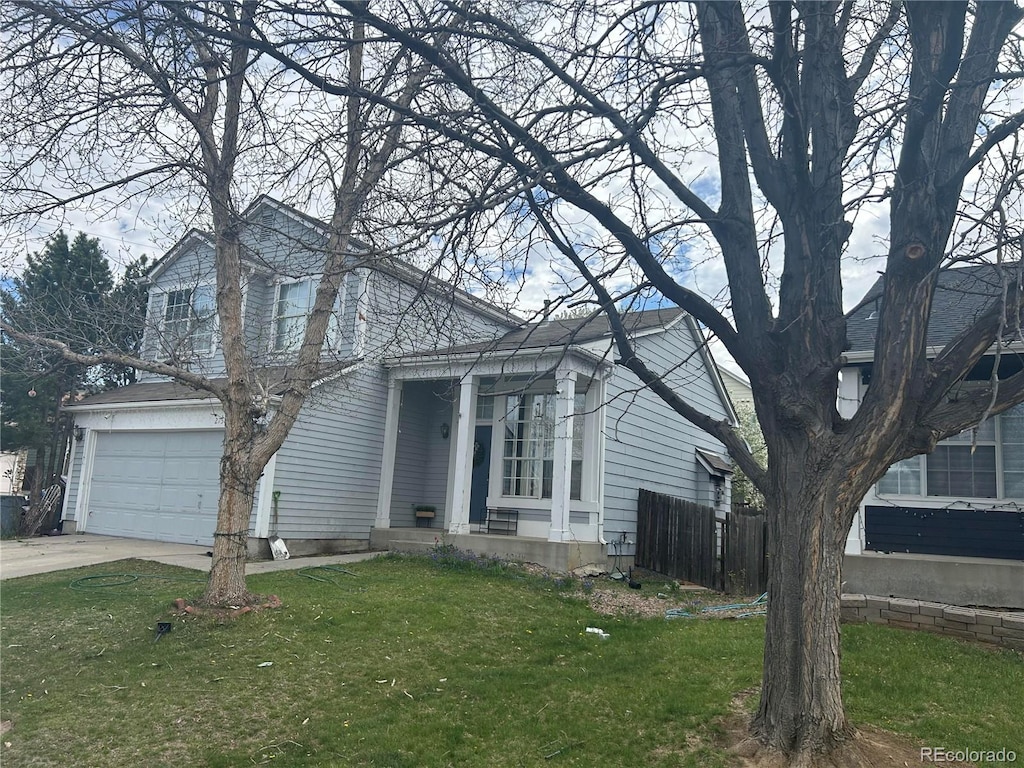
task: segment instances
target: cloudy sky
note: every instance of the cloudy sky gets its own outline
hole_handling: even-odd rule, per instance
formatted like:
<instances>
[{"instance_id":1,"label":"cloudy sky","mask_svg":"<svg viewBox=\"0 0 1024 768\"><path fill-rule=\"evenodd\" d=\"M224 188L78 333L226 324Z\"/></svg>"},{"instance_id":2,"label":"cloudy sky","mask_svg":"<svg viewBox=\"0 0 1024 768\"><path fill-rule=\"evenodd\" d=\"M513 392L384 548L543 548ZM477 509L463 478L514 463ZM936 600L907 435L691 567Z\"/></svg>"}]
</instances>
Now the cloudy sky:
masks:
<instances>
[{"instance_id":1,"label":"cloudy sky","mask_svg":"<svg viewBox=\"0 0 1024 768\"><path fill-rule=\"evenodd\" d=\"M47 239L61 228L70 234L82 232L99 239L115 269L145 254L157 259L192 226L204 227L204 221L184 217L180 212L189 208L169 193L102 201L89 201L40 218L11 218L7 215L24 207L28 200L16 192L0 199L0 277L8 277L23 268L25 255L42 249ZM844 263L844 301L847 307L854 305L877 278L886 248L888 204L863 204L859 209ZM660 144L678 148L677 156L662 158L681 170L684 181L713 204L717 193L713 157L701 158L701 147L714 146L710 133L699 135L706 117L682 111L665 119L664 135L674 139ZM564 293L565 276L573 271L557 254L542 251L531 255L528 271L514 295L516 310L527 316L541 309L546 299L556 299ZM671 250L676 262L675 276L685 285L715 300L718 307L725 304L725 276L723 262L696 242ZM612 201L622 199L624 211L636 210L636 200L627 186L633 180L626 175L610 179L600 193ZM585 219L564 215L582 241L598 242L606 235ZM664 201L672 196L651 187L651 206L664 208L664 220L674 221L684 215ZM44 188L54 182L47 174L30 168L22 180L25 189ZM238 201L243 207L261 192L290 202L288 190L260 188ZM95 180L104 176L104 169L94 160L80 168L81 176ZM768 276L769 294L773 292L781 263L772 255L774 273ZM106 161L123 170L129 167L124 156L108 156ZM65 181L78 184L72 163L64 162ZM618 290L629 287L628 274L613 282ZM275 109L291 101L291 95L283 92ZM325 209L318 210L299 204L310 215L323 215ZM157 127L164 136L177 136L173 128ZM601 178L602 168L590 169L595 178ZM685 138L677 138L683 131L690 131ZM687 45L685 39L672 44Z\"/></svg>"},{"instance_id":2,"label":"cloudy sky","mask_svg":"<svg viewBox=\"0 0 1024 768\"><path fill-rule=\"evenodd\" d=\"M9 225L0 248L0 268L5 278L23 269L25 254L40 251L48 238L61 229L71 233L83 232L99 239L115 270L144 254L157 259L176 242L195 222L179 222L167 217L168 201L152 197L135 206L124 206L113 211L91 210L86 206L66 211L63 216L39 220L30 227ZM878 254L884 253L887 230L887 206L878 206L872 210L862 210L844 264L844 303L850 308L876 280L885 262ZM531 259L527 277L515 293L515 308L527 318L542 309L545 300L555 300L564 293L564 276L572 273L573 267L550 252L546 257ZM685 283L707 295L719 295L725 283L724 266L720 259L710 258L692 266L684 277ZM739 372L729 355L720 344L712 343L713 354L719 363ZM619 280L619 288L625 287L627 281Z\"/></svg>"}]
</instances>

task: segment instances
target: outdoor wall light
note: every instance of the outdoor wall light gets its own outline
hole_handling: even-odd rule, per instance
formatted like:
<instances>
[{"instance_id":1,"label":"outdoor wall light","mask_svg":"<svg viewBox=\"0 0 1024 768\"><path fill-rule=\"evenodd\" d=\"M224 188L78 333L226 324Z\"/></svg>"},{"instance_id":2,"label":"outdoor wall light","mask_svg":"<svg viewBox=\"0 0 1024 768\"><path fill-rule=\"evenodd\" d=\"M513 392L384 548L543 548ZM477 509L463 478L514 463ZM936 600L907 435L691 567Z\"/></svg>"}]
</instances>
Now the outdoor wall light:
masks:
<instances>
[{"instance_id":1,"label":"outdoor wall light","mask_svg":"<svg viewBox=\"0 0 1024 768\"><path fill-rule=\"evenodd\" d=\"M74 430L74 438L76 442L81 442L84 438L84 428L80 426L76 426Z\"/></svg>"},{"instance_id":2,"label":"outdoor wall light","mask_svg":"<svg viewBox=\"0 0 1024 768\"><path fill-rule=\"evenodd\" d=\"M447 423L442 423L440 430L441 438L447 440L450 435L450 425Z\"/></svg>"}]
</instances>

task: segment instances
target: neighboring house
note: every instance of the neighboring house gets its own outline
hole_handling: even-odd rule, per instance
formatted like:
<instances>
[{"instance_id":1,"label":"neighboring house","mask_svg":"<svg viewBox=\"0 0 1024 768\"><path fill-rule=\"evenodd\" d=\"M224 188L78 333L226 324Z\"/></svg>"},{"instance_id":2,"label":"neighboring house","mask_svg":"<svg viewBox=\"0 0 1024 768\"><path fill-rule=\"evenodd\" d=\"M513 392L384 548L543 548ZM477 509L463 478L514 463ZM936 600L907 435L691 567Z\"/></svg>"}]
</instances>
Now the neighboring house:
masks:
<instances>
[{"instance_id":1,"label":"neighboring house","mask_svg":"<svg viewBox=\"0 0 1024 768\"><path fill-rule=\"evenodd\" d=\"M735 373L723 366L719 366L719 371L728 394L732 402L736 406L740 406L753 408L753 399L751 386L748 380L741 375Z\"/></svg>"},{"instance_id":2,"label":"neighboring house","mask_svg":"<svg viewBox=\"0 0 1024 768\"><path fill-rule=\"evenodd\" d=\"M24 481L26 466L28 462L28 450L0 453L0 495L17 495L22 493L24 486Z\"/></svg>"},{"instance_id":3,"label":"neighboring house","mask_svg":"<svg viewBox=\"0 0 1024 768\"><path fill-rule=\"evenodd\" d=\"M517 555L560 568L603 559L614 539L617 553L627 555L636 531L637 491L641 487L728 508L730 475L723 470L724 446L681 419L628 372L614 365L606 320L526 323L493 305L430 277L405 263L354 255L337 304L325 347L323 374L289 435L263 473L250 524L250 551L265 553L267 537L281 535L293 552L358 550L370 547L432 547L438 537L476 551ZM223 419L219 403L208 394L144 373L137 384L92 396L71 407L77 427L64 511L65 529L210 545L216 516ZM244 321L251 356L258 361L269 407L288 385L289 363L304 327L327 236L323 224L265 196L247 210ZM213 299L213 249L208 235L193 231L152 268L144 354L182 362L210 377L224 376ZM734 418L725 390L694 322L678 308L626 314L640 356L715 418Z\"/></svg>"},{"instance_id":4,"label":"neighboring house","mask_svg":"<svg viewBox=\"0 0 1024 768\"><path fill-rule=\"evenodd\" d=\"M987 420L980 427L942 441L931 454L914 457L895 464L863 501L848 537L844 570L847 591L945 601L960 604L1024 607L1024 404ZM932 356L1003 294L1000 278L992 265L951 269L940 274L928 329L928 352ZM848 321L849 348L840 386L839 408L842 415L851 416L858 408L871 377L874 342L883 284L881 278L867 294ZM1018 335L1008 335L999 349L999 375L1004 378L1021 370L1024 347ZM970 374L961 386L970 387L972 381L989 382L995 360L995 349Z\"/></svg>"}]
</instances>

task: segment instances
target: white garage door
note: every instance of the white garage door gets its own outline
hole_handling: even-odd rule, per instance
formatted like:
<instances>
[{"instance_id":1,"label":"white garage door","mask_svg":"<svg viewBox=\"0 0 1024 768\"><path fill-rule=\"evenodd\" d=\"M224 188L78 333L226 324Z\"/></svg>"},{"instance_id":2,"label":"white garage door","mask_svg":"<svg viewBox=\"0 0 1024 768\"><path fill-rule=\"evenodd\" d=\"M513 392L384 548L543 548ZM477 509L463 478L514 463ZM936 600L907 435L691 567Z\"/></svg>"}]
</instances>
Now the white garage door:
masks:
<instances>
[{"instance_id":1,"label":"white garage door","mask_svg":"<svg viewBox=\"0 0 1024 768\"><path fill-rule=\"evenodd\" d=\"M126 432L98 433L88 503L87 532L195 544L212 545L219 494L219 462L222 450L223 431L218 430L178 432Z\"/></svg>"}]
</instances>

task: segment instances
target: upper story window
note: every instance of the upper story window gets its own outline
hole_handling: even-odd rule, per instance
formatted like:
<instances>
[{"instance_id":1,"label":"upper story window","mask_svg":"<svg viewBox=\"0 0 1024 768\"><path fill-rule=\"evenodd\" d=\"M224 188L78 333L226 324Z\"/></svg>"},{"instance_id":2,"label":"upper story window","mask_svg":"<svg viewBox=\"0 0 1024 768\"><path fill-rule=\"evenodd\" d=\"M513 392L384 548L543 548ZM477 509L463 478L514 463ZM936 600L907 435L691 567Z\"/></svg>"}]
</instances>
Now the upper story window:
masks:
<instances>
[{"instance_id":1,"label":"upper story window","mask_svg":"<svg viewBox=\"0 0 1024 768\"><path fill-rule=\"evenodd\" d=\"M216 320L216 304L214 287L208 285L170 291L166 295L162 326L164 345L169 350L181 350L184 346L191 354L208 354L213 351L214 331Z\"/></svg>"},{"instance_id":2,"label":"upper story window","mask_svg":"<svg viewBox=\"0 0 1024 768\"><path fill-rule=\"evenodd\" d=\"M893 465L877 485L877 493L882 494L928 496L963 499L974 498L1024 498L1024 404L941 442L930 455L913 457Z\"/></svg>"},{"instance_id":3,"label":"upper story window","mask_svg":"<svg viewBox=\"0 0 1024 768\"><path fill-rule=\"evenodd\" d=\"M282 283L278 285L274 308L272 348L275 352L284 352L297 350L301 345L306 329L306 322L315 301L319 278L307 278L299 281ZM325 349L336 348L341 338L341 318L345 292L345 281L343 280L328 327L324 345Z\"/></svg>"},{"instance_id":4,"label":"upper story window","mask_svg":"<svg viewBox=\"0 0 1024 768\"><path fill-rule=\"evenodd\" d=\"M305 280L297 282L279 284L277 299L275 303L273 346L274 351L286 351L298 349L305 331L306 319L312 307L315 296L315 289L313 280Z\"/></svg>"}]
</instances>

